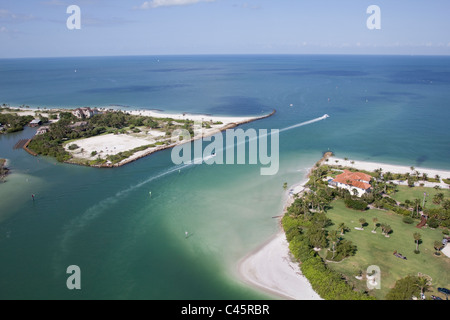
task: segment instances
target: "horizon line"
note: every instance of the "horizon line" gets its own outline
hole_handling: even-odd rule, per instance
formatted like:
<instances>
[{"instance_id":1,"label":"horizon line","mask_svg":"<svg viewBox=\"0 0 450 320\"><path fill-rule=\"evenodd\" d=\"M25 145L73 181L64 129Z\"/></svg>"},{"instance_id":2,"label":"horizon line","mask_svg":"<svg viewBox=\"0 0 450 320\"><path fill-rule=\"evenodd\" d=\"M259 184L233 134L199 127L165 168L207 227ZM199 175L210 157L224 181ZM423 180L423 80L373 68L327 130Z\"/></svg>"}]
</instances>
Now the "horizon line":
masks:
<instances>
[{"instance_id":1,"label":"horizon line","mask_svg":"<svg viewBox=\"0 0 450 320\"><path fill-rule=\"evenodd\" d=\"M31 59L55 59L62 58L60 59L69 58L93 58L136 57L167 57L200 56L395 56L402 57L400 56L417 57L450 57L450 54L424 54L390 53L166 53L164 54L140 54L118 55L90 55L68 56L37 56L15 57L0 57L0 60L8 60Z\"/></svg>"}]
</instances>

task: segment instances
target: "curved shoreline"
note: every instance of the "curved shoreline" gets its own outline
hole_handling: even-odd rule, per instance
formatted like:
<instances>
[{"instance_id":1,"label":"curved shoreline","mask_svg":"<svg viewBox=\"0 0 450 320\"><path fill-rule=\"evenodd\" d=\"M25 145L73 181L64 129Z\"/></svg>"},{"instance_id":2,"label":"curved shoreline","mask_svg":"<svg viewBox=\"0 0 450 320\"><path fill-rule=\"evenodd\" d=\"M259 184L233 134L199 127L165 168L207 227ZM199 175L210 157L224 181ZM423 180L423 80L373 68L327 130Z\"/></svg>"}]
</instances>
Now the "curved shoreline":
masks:
<instances>
[{"instance_id":1,"label":"curved shoreline","mask_svg":"<svg viewBox=\"0 0 450 320\"><path fill-rule=\"evenodd\" d=\"M217 133L217 131L221 132L238 126L244 124L263 119L267 118L271 116L276 113L275 109L269 114L258 117L252 118L246 118L240 121L232 122L228 123L222 127L213 132L209 134L205 134L200 137L194 137L189 140L175 143L169 145L161 146L151 150L147 150L141 151L142 153L135 156L130 156L129 158L125 159L118 163L113 165L109 165L105 164L96 166L93 167L103 167L107 168L114 167L119 167L124 165L130 163L154 153L162 150L169 149L181 144L190 143L195 140L207 137ZM208 116L214 119L231 119L234 117L220 117ZM154 113L147 116L156 117ZM205 115L196 115L196 117L202 117ZM168 114L169 117L172 118L173 114ZM164 114L158 114L158 116L162 116ZM237 119L241 119L241 117L237 117ZM185 116L186 118L187 119L191 119ZM175 117L174 120L178 120Z\"/></svg>"},{"instance_id":2,"label":"curved shoreline","mask_svg":"<svg viewBox=\"0 0 450 320\"><path fill-rule=\"evenodd\" d=\"M286 239L284 231L280 228L278 232L268 240L256 249L248 254L242 259L238 263L237 269L240 280L265 292L279 297L285 300L323 300L313 289L307 278L302 274L297 261L292 260L288 243Z\"/></svg>"},{"instance_id":3,"label":"curved shoreline","mask_svg":"<svg viewBox=\"0 0 450 320\"><path fill-rule=\"evenodd\" d=\"M110 168L119 167L135 161L142 158L150 155L156 152L172 148L179 145L191 142L198 139L208 137L223 131L245 124L270 117L276 113L276 108L271 113L258 116L218 116L203 114L191 114L186 112L174 114L164 112L160 110L129 110L121 108L105 107L98 109L102 111L121 112L136 116L142 116L162 119L169 118L175 120L209 121L222 123L222 126L214 128L208 132L206 132L199 136L191 137L191 139L174 143L149 148L136 152L127 158L117 163L86 164L85 162L80 162L79 159L72 158L67 160L63 163L100 168ZM76 109L64 108L37 109L33 108L9 107L12 111L16 110L24 115L27 114L35 115L36 112L69 112ZM27 146L31 140L26 143L24 149L35 157L37 154L27 148ZM114 146L114 141L109 142ZM93 138L98 136L94 136L85 139Z\"/></svg>"},{"instance_id":4,"label":"curved shoreline","mask_svg":"<svg viewBox=\"0 0 450 320\"><path fill-rule=\"evenodd\" d=\"M277 219L279 228L276 234L241 259L237 265L237 270L238 276L241 281L265 292L279 297L285 300L323 300L313 289L307 278L302 274L298 261L292 260L288 242L283 229L281 226L281 218L291 204L294 200L293 195L302 193L305 189L305 185L308 180L309 172L307 177L299 183L293 185L288 191L287 196L284 200L282 215Z\"/></svg>"},{"instance_id":5,"label":"curved shoreline","mask_svg":"<svg viewBox=\"0 0 450 320\"><path fill-rule=\"evenodd\" d=\"M298 262L289 261L290 252L283 229L281 228L276 234L240 260L237 266L239 277L242 281L254 287L277 296L283 299L316 300L323 300L312 288L307 278L301 274ZM382 167L383 172L401 173L412 172L411 167L399 165L395 165L356 160L346 160L336 157L328 152L317 162L322 164L327 158L330 165L342 165L368 171L373 171ZM311 168L305 179L291 187L288 194L287 199L284 199L283 214L294 200L293 194L301 194L306 189L305 185L309 178L312 168ZM450 178L450 171L444 170L425 168L414 168L430 175L440 174L440 182L434 183L432 186L438 185L444 188L450 187L446 183L442 182L442 178ZM450 255L450 245L448 244L446 250ZM287 267L292 268L289 272Z\"/></svg>"}]
</instances>

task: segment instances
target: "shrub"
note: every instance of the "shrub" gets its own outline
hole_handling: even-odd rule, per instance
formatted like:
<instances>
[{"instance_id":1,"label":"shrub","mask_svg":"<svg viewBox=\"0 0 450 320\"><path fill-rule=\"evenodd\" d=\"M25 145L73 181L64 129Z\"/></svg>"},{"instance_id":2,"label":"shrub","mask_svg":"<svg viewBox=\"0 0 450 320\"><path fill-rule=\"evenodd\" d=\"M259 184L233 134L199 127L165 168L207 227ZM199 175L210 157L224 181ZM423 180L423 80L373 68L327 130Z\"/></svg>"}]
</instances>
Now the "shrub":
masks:
<instances>
[{"instance_id":1,"label":"shrub","mask_svg":"<svg viewBox=\"0 0 450 320\"><path fill-rule=\"evenodd\" d=\"M68 149L71 150L75 150L79 148L79 146L75 144L70 144L72 145L69 145Z\"/></svg>"},{"instance_id":2,"label":"shrub","mask_svg":"<svg viewBox=\"0 0 450 320\"><path fill-rule=\"evenodd\" d=\"M348 198L344 201L346 206L353 209L362 211L366 209L367 207L367 203L364 201L360 200L356 200L349 198Z\"/></svg>"},{"instance_id":3,"label":"shrub","mask_svg":"<svg viewBox=\"0 0 450 320\"><path fill-rule=\"evenodd\" d=\"M97 155L97 151L92 151L91 154L92 157L96 155Z\"/></svg>"},{"instance_id":4,"label":"shrub","mask_svg":"<svg viewBox=\"0 0 450 320\"><path fill-rule=\"evenodd\" d=\"M438 228L440 224L438 220L436 218L432 217L433 218L428 219L427 223L430 228Z\"/></svg>"},{"instance_id":5,"label":"shrub","mask_svg":"<svg viewBox=\"0 0 450 320\"><path fill-rule=\"evenodd\" d=\"M336 250L334 259L332 259L333 254L330 250L327 254L327 260L331 260L337 262L342 260L347 257L355 255L357 248L351 241L347 240L343 240L339 242L340 243L336 246Z\"/></svg>"},{"instance_id":6,"label":"shrub","mask_svg":"<svg viewBox=\"0 0 450 320\"><path fill-rule=\"evenodd\" d=\"M401 215L405 216L409 216L411 213L412 212L407 209L399 207L394 207L393 211Z\"/></svg>"},{"instance_id":7,"label":"shrub","mask_svg":"<svg viewBox=\"0 0 450 320\"><path fill-rule=\"evenodd\" d=\"M405 216L402 220L403 220L403 222L407 224L411 224L414 223L414 219L409 216Z\"/></svg>"},{"instance_id":8,"label":"shrub","mask_svg":"<svg viewBox=\"0 0 450 320\"><path fill-rule=\"evenodd\" d=\"M415 276L408 276L396 281L394 288L391 289L386 296L386 300L411 300L413 296L417 296L421 293L418 284L419 278Z\"/></svg>"}]
</instances>

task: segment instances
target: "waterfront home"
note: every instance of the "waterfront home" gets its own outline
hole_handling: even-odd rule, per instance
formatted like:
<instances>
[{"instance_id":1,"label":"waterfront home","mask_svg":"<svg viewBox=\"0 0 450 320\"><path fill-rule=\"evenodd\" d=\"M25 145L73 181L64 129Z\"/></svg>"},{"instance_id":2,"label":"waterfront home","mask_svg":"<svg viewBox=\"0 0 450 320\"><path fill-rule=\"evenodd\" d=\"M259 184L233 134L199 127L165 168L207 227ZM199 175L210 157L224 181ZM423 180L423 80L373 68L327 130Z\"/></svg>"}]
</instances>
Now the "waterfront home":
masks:
<instances>
[{"instance_id":1,"label":"waterfront home","mask_svg":"<svg viewBox=\"0 0 450 320\"><path fill-rule=\"evenodd\" d=\"M95 115L100 113L101 112L97 109L92 109L89 107L85 107L87 108L78 108L72 111L72 114L78 118L82 119L85 118L90 118Z\"/></svg>"},{"instance_id":2,"label":"waterfront home","mask_svg":"<svg viewBox=\"0 0 450 320\"><path fill-rule=\"evenodd\" d=\"M32 120L29 124L30 127L36 127L42 124L42 121L39 119L36 119Z\"/></svg>"},{"instance_id":3,"label":"waterfront home","mask_svg":"<svg viewBox=\"0 0 450 320\"><path fill-rule=\"evenodd\" d=\"M359 198L366 193L370 192L371 188L370 181L372 177L370 175L360 172L352 172L348 170L344 170L344 172L338 175L332 180L328 183L331 185L340 188L347 189L353 194L355 189Z\"/></svg>"}]
</instances>

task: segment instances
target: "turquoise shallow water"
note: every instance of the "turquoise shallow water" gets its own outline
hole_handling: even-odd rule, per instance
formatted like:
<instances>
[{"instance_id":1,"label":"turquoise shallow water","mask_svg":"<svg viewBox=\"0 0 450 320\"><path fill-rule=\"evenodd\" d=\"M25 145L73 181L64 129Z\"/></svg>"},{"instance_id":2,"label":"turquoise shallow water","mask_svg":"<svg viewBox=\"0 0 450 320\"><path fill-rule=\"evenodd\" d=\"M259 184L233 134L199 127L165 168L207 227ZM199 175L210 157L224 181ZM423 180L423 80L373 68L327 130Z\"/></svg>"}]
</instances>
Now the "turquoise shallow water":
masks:
<instances>
[{"instance_id":1,"label":"turquoise shallow water","mask_svg":"<svg viewBox=\"0 0 450 320\"><path fill-rule=\"evenodd\" d=\"M273 298L240 283L233 275L237 261L276 232L278 226L272 216L279 215L283 205L283 183L293 184L303 179L308 168L321 157L323 151L333 150L337 156L415 166L449 169L450 139L448 131L449 107L450 59L445 57L328 56L173 56L169 57L139 57L0 60L0 103L46 107L61 107L122 105L131 108L161 109L170 112L185 112L227 115L259 115L276 109L277 113L270 118L244 125L243 129L280 129L327 114L329 119L280 133L280 170L275 176L260 176L258 165L194 165L180 169L170 161L170 150L162 151L120 168L103 170L56 163L51 158L33 157L12 147L20 139L34 135L28 127L24 132L0 136L0 157L9 158L12 173L0 190L0 299L28 298L37 299L246 299ZM66 287L66 267L73 264L80 266L82 275L82 291L69 291ZM192 234L187 240L183 234L186 230Z\"/></svg>"}]
</instances>

